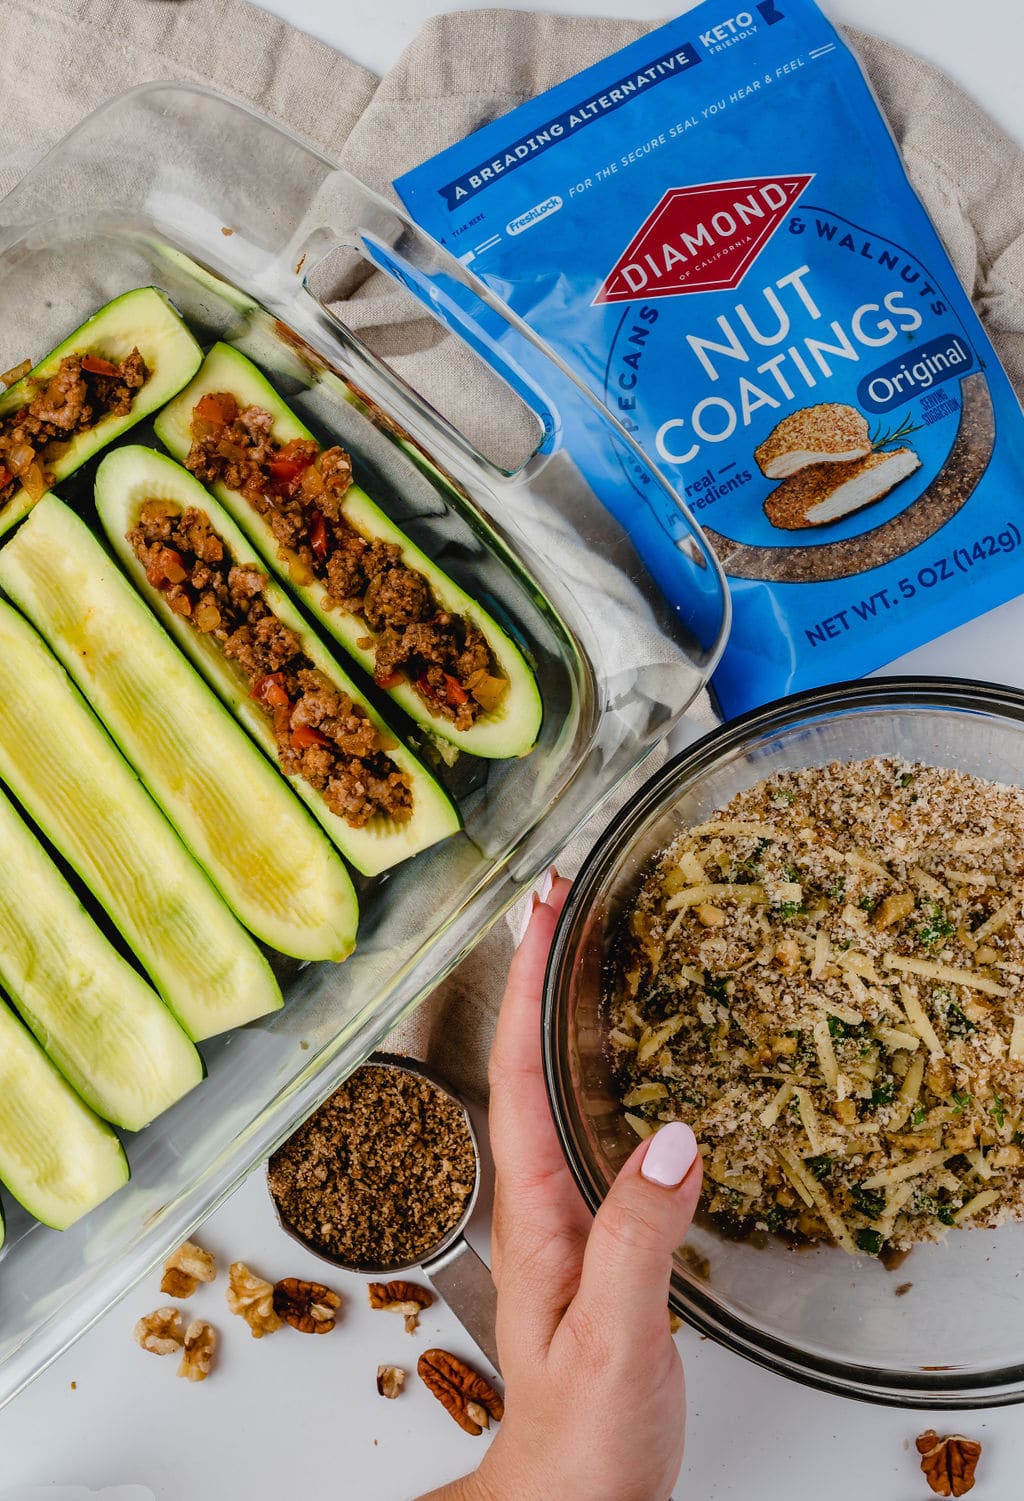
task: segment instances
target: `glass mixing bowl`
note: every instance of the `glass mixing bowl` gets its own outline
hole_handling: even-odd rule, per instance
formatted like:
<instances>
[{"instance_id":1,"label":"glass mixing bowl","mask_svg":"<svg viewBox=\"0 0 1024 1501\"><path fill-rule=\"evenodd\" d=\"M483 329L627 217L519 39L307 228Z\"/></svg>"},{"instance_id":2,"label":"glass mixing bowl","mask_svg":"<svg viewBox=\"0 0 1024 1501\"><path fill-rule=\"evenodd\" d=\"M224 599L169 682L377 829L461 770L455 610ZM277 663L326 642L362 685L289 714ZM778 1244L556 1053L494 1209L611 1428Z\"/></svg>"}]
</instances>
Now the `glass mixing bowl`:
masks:
<instances>
[{"instance_id":1,"label":"glass mixing bowl","mask_svg":"<svg viewBox=\"0 0 1024 1501\"><path fill-rule=\"evenodd\" d=\"M558 926L547 973L543 1020L545 1067L554 1116L568 1162L589 1205L595 1210L636 1140L616 1100L606 1048L601 989L602 964L620 912L635 896L648 862L686 825L697 823L772 771L889 754L1011 783L1024 781L1024 694L1006 687L937 678L889 678L811 691L751 713L711 733L666 764L631 800L584 862ZM793 1250L773 1236L760 1243L730 1241L708 1224L697 1223L675 1259L671 1292L672 1309L698 1330L772 1370L834 1393L902 1406L948 1408L1006 1404L1024 1400L1024 1222L989 1230L951 1230L945 1244L917 1247L895 1272L868 1258L852 1259L836 1248Z\"/></svg>"}]
</instances>

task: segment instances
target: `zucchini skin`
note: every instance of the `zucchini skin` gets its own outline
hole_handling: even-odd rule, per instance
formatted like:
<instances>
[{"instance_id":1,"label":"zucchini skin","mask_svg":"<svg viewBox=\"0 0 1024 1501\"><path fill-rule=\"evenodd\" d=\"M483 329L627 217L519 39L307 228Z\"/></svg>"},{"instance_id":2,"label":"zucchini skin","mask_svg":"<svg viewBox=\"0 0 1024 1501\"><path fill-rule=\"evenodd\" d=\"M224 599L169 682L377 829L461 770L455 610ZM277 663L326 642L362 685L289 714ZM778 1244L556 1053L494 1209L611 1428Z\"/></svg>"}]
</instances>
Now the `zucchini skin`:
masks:
<instances>
[{"instance_id":1,"label":"zucchini skin","mask_svg":"<svg viewBox=\"0 0 1024 1501\"><path fill-rule=\"evenodd\" d=\"M491 616L442 570L356 485L351 485L342 503L342 512L355 530L399 545L403 563L426 576L439 602L449 611L467 617L481 630L510 685L498 710L481 716L469 730L459 730L446 718L433 714L408 679L384 691L430 735L444 739L468 754L491 759L511 759L530 754L540 733L543 710L536 678L519 648ZM154 424L158 438L174 457L184 463L191 445L191 414L198 399L208 392L231 391L242 406L257 405L274 415L272 437L276 442L314 438L253 363L229 344L214 345L193 381L161 411ZM280 547L269 526L239 493L218 482L211 489L272 569L363 669L373 675L374 651L358 644L374 635L363 618L330 606L326 590L317 580L307 584L293 565L280 555Z\"/></svg>"},{"instance_id":2,"label":"zucchini skin","mask_svg":"<svg viewBox=\"0 0 1024 1501\"><path fill-rule=\"evenodd\" d=\"M171 609L161 591L148 582L145 570L126 537L145 499L162 499L204 512L233 562L265 571L265 564L225 511L193 476L164 454L134 444L112 452L101 462L96 479L96 508L111 546L138 592L231 711L277 768L276 742L264 710L253 700L247 675L226 658L217 643ZM397 743L391 759L412 778L413 816L400 823L378 818L357 830L329 810L318 791L298 775L287 778L344 856L364 875L374 876L460 830L459 814L442 788L411 752L404 747L320 641L283 590L268 578L264 591L265 603L298 639L304 652L323 675L360 705L377 728Z\"/></svg>"},{"instance_id":3,"label":"zucchini skin","mask_svg":"<svg viewBox=\"0 0 1024 1501\"><path fill-rule=\"evenodd\" d=\"M0 777L111 918L173 1014L195 1042L281 1008L283 997L266 959L227 907L140 783L41 638L8 603L0 603ZM0 571L6 569L8 548L0 549Z\"/></svg>"},{"instance_id":4,"label":"zucchini skin","mask_svg":"<svg viewBox=\"0 0 1024 1501\"><path fill-rule=\"evenodd\" d=\"M0 1000L0 1180L30 1214L53 1229L65 1230L126 1184L131 1176L125 1152L111 1127L99 1119L74 1092L30 1034L4 1002Z\"/></svg>"},{"instance_id":5,"label":"zucchini skin","mask_svg":"<svg viewBox=\"0 0 1024 1501\"><path fill-rule=\"evenodd\" d=\"M126 415L104 417L94 427L73 437L49 469L51 484L66 479L105 446L158 409L190 380L202 362L202 350L165 294L155 287L143 287L127 292L103 306L39 362L32 370L0 395L0 420L32 398L37 382L49 379L66 355L90 352L121 361L137 345L150 373ZM0 537L6 533L32 509L33 501L21 487L0 510Z\"/></svg>"},{"instance_id":6,"label":"zucchini skin","mask_svg":"<svg viewBox=\"0 0 1024 1501\"><path fill-rule=\"evenodd\" d=\"M351 878L320 828L179 651L79 517L52 494L44 497L0 554L0 584L39 629L181 837L236 915L254 934L279 952L303 959L345 959L354 947L358 906Z\"/></svg>"},{"instance_id":7,"label":"zucchini skin","mask_svg":"<svg viewBox=\"0 0 1024 1501\"><path fill-rule=\"evenodd\" d=\"M139 1131L203 1080L203 1066L198 1052L156 994L106 939L7 798L0 793L0 979L23 1020L61 1074L97 1115L128 1130Z\"/></svg>"}]
</instances>

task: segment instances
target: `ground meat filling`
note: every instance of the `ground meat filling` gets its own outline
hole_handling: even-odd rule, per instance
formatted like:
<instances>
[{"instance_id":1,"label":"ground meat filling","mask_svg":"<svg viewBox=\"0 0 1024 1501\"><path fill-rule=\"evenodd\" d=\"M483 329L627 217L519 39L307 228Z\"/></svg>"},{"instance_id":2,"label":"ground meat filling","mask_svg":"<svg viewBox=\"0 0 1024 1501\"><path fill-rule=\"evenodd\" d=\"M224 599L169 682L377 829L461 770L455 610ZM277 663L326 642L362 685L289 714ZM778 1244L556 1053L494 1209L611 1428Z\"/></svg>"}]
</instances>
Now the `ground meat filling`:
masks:
<instances>
[{"instance_id":1,"label":"ground meat filling","mask_svg":"<svg viewBox=\"0 0 1024 1501\"><path fill-rule=\"evenodd\" d=\"M235 565L202 511L152 499L141 506L137 525L126 536L153 586L162 590L172 609L190 621L195 629L217 640L225 656L241 665L250 680L252 698L261 704L273 726L280 765L288 776L300 776L320 793L329 809L357 829L379 814L404 822L413 812L410 779L387 754L396 745L377 730L360 705L335 686L313 665L295 634L279 620L265 600L266 576L255 568Z\"/></svg>"},{"instance_id":2,"label":"ground meat filling","mask_svg":"<svg viewBox=\"0 0 1024 1501\"><path fill-rule=\"evenodd\" d=\"M192 444L185 466L207 485L220 481L242 494L270 526L282 557L324 585L330 604L362 617L375 636L364 641L375 648L375 678L378 686L389 690L406 678L413 683L431 711L462 730L471 728L478 717L496 709L509 685L499 673L484 635L468 618L442 610L425 576L403 565L399 546L376 539L367 540L347 522L341 504L353 478L349 456L337 445L321 452L315 442L298 438L280 446L271 439L272 414L255 406L241 409L233 395L225 392L204 394L194 409L191 428Z\"/></svg>"},{"instance_id":3,"label":"ground meat filling","mask_svg":"<svg viewBox=\"0 0 1024 1501\"><path fill-rule=\"evenodd\" d=\"M65 356L51 380L40 384L28 402L0 419L0 511L22 485L34 501L40 498L53 480L48 468L74 436L95 426L105 417L127 415L149 374L139 350L135 348L120 364L91 354Z\"/></svg>"}]
</instances>

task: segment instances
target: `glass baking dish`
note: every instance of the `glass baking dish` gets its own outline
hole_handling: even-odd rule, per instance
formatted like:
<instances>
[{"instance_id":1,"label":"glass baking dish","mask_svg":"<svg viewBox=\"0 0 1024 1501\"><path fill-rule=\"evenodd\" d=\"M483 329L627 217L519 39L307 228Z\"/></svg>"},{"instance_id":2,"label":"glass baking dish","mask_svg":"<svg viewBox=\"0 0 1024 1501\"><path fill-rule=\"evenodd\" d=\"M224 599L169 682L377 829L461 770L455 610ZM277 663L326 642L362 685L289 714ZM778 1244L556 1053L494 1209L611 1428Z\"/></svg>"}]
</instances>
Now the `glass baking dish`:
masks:
<instances>
[{"instance_id":1,"label":"glass baking dish","mask_svg":"<svg viewBox=\"0 0 1024 1501\"><path fill-rule=\"evenodd\" d=\"M0 367L39 357L101 304L129 288L153 283L168 293L203 343L227 338L257 361L314 430L352 451L357 477L422 545L511 631L534 662L544 702L544 726L535 752L517 762L460 761L439 771L459 800L465 831L375 881L359 880L362 914L357 952L344 966L280 964L287 1005L277 1015L202 1045L209 1078L173 1110L126 1143L133 1174L129 1186L63 1235L34 1224L6 1194L7 1239L0 1256L0 1403L9 1399L199 1223L378 1043L471 947L602 800L662 739L708 680L728 630L728 599L721 571L695 523L625 431L605 412L604 439L647 487L647 529L660 540L647 560L671 586L671 608L627 536L584 481L559 436L571 404L595 401L487 291L393 207L290 134L252 112L199 87L147 84L105 105L62 142L0 204ZM500 364L495 411L532 411L533 452L516 468L495 465L374 355L346 325L345 310L313 295L314 280L341 250L352 297L362 284L352 264L369 263L412 291L471 348ZM57 490L88 515L91 467ZM513 330L500 358L493 350L493 330L503 322ZM130 440L154 442L144 423Z\"/></svg>"}]
</instances>

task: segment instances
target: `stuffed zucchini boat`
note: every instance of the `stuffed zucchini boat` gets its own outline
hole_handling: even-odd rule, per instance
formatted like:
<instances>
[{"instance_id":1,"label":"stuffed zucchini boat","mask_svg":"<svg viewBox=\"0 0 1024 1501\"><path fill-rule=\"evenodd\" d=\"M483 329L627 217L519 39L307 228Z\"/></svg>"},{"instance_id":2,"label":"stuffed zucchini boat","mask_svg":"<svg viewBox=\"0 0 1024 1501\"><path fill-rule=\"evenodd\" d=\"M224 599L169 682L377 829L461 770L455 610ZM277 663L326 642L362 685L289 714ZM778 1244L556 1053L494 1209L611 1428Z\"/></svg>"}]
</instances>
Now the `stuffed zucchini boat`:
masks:
<instances>
[{"instance_id":1,"label":"stuffed zucchini boat","mask_svg":"<svg viewBox=\"0 0 1024 1501\"><path fill-rule=\"evenodd\" d=\"M167 456L137 445L112 451L101 463L96 478L96 506L107 535L135 586L234 715L280 768L344 855L364 874L375 875L459 830L458 814L443 790L411 752L401 745L326 649L284 592L267 577L265 567L229 516L191 475Z\"/></svg>"},{"instance_id":2,"label":"stuffed zucchini boat","mask_svg":"<svg viewBox=\"0 0 1024 1501\"><path fill-rule=\"evenodd\" d=\"M41 1046L82 1099L102 1118L131 1131L140 1130L199 1083L204 1073L200 1055L154 991L106 939L6 797L0 794L0 982Z\"/></svg>"},{"instance_id":3,"label":"stuffed zucchini boat","mask_svg":"<svg viewBox=\"0 0 1024 1501\"><path fill-rule=\"evenodd\" d=\"M272 948L301 959L345 959L354 946L358 912L354 889L344 864L313 819L180 652L80 518L52 494L41 500L0 553L0 584L48 642L179 834L242 923Z\"/></svg>"},{"instance_id":4,"label":"stuffed zucchini boat","mask_svg":"<svg viewBox=\"0 0 1024 1501\"><path fill-rule=\"evenodd\" d=\"M169 1008L193 1040L199 1041L282 1007L282 995L265 958L225 905L37 634L11 606L0 602L0 775L27 813L90 890L142 964Z\"/></svg>"},{"instance_id":5,"label":"stuffed zucchini boat","mask_svg":"<svg viewBox=\"0 0 1024 1501\"><path fill-rule=\"evenodd\" d=\"M28 360L6 374L12 381L0 397L0 536L16 524L54 483L68 477L100 449L161 406L189 381L201 364L203 352L165 295L154 287L134 289L105 305L32 369Z\"/></svg>"},{"instance_id":6,"label":"stuffed zucchini boat","mask_svg":"<svg viewBox=\"0 0 1024 1501\"><path fill-rule=\"evenodd\" d=\"M535 745L543 713L536 679L519 649L489 614L425 555L352 480L350 457L337 445L324 451L250 360L229 345L217 344L192 382L156 419L156 434L175 458L217 495L268 563L364 669L420 726L471 754L491 758L523 757Z\"/></svg>"},{"instance_id":7,"label":"stuffed zucchini boat","mask_svg":"<svg viewBox=\"0 0 1024 1501\"><path fill-rule=\"evenodd\" d=\"M116 1134L83 1103L11 1010L0 999L0 1180L31 1215L52 1228L64 1230L123 1186L129 1179L129 1165Z\"/></svg>"}]
</instances>

